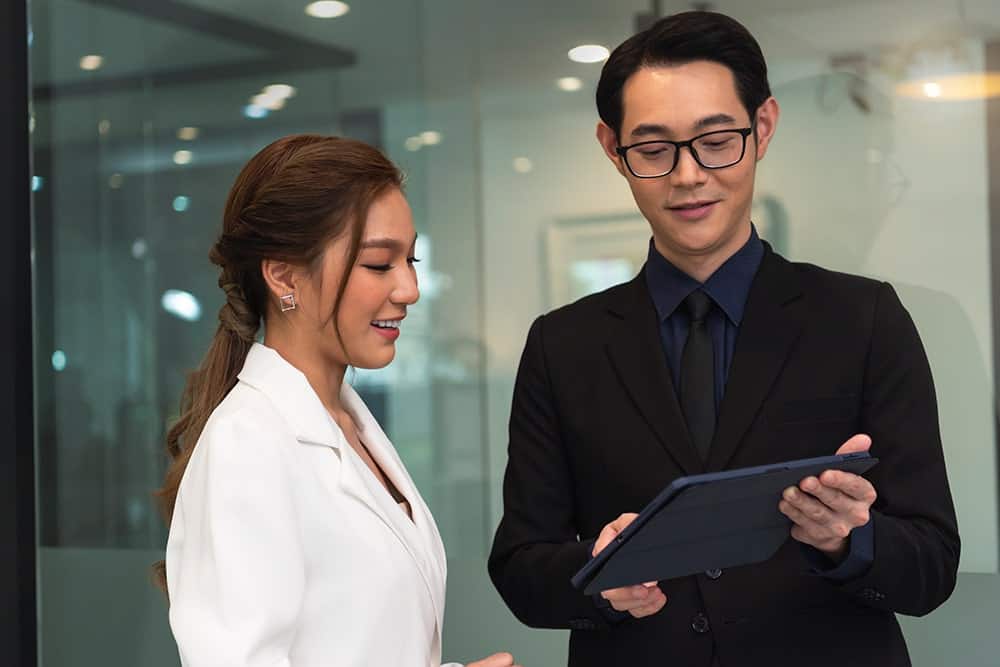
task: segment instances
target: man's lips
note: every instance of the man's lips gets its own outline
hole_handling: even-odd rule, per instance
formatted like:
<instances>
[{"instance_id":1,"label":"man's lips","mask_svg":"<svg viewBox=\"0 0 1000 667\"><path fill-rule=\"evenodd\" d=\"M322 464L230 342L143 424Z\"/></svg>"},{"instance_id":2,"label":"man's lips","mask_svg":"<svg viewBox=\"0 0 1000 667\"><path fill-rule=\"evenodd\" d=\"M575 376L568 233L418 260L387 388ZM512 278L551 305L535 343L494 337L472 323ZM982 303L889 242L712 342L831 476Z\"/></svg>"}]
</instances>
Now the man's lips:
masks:
<instances>
[{"instance_id":1,"label":"man's lips","mask_svg":"<svg viewBox=\"0 0 1000 667\"><path fill-rule=\"evenodd\" d=\"M710 214L718 202L710 200L701 200L694 202L688 202L674 206L668 207L671 212L680 217L689 221L702 219Z\"/></svg>"}]
</instances>

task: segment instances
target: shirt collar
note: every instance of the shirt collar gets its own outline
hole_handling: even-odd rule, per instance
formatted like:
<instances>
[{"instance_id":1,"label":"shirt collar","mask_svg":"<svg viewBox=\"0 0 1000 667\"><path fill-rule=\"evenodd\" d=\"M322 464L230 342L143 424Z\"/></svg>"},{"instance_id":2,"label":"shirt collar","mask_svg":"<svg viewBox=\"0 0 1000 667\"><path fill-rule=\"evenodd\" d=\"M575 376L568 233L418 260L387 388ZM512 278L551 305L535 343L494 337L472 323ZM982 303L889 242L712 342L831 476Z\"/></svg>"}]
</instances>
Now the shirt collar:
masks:
<instances>
[{"instance_id":1,"label":"shirt collar","mask_svg":"<svg viewBox=\"0 0 1000 667\"><path fill-rule=\"evenodd\" d=\"M715 271L703 285L676 267L657 251L651 239L650 242L645 274L648 288L661 322L670 317L686 297L698 288L702 288L720 308L734 325L740 325L753 279L759 267L764 253L763 244L752 224L750 237L744 245Z\"/></svg>"}]
</instances>

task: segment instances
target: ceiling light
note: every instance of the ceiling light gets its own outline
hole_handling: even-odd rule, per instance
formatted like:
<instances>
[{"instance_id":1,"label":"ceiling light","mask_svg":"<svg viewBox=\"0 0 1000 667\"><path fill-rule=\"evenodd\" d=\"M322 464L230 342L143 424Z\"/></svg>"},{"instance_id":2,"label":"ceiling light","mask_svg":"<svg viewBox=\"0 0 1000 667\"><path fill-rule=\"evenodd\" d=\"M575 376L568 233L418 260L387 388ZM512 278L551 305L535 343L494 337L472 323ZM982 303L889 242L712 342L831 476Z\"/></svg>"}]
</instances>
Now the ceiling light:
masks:
<instances>
[{"instance_id":1,"label":"ceiling light","mask_svg":"<svg viewBox=\"0 0 1000 667\"><path fill-rule=\"evenodd\" d=\"M306 6L305 11L308 15L317 18L334 18L342 16L348 12L350 8L346 3L338 0L319 0Z\"/></svg>"},{"instance_id":2,"label":"ceiling light","mask_svg":"<svg viewBox=\"0 0 1000 667\"><path fill-rule=\"evenodd\" d=\"M248 118L255 119L259 119L267 117L269 113L267 109L253 104L249 104L243 108L243 115Z\"/></svg>"},{"instance_id":3,"label":"ceiling light","mask_svg":"<svg viewBox=\"0 0 1000 667\"><path fill-rule=\"evenodd\" d=\"M188 150L177 150L173 155L173 162L178 165L186 165L192 162L193 157L193 153Z\"/></svg>"},{"instance_id":4,"label":"ceiling light","mask_svg":"<svg viewBox=\"0 0 1000 667\"><path fill-rule=\"evenodd\" d=\"M419 150L423 145L423 139L419 136L411 136L406 139L404 143L406 150L413 152Z\"/></svg>"},{"instance_id":5,"label":"ceiling light","mask_svg":"<svg viewBox=\"0 0 1000 667\"><path fill-rule=\"evenodd\" d=\"M90 54L82 57L79 62L79 67L86 71L93 71L99 69L103 64L103 57L95 54Z\"/></svg>"},{"instance_id":6,"label":"ceiling light","mask_svg":"<svg viewBox=\"0 0 1000 667\"><path fill-rule=\"evenodd\" d=\"M287 99L293 97L297 92L296 88L287 84L272 84L263 88L262 93L270 97L281 99Z\"/></svg>"},{"instance_id":7,"label":"ceiling light","mask_svg":"<svg viewBox=\"0 0 1000 667\"><path fill-rule=\"evenodd\" d=\"M440 144L442 137L441 132L434 131L424 131L419 135L423 144L428 146Z\"/></svg>"},{"instance_id":8,"label":"ceiling light","mask_svg":"<svg viewBox=\"0 0 1000 667\"><path fill-rule=\"evenodd\" d=\"M518 157L513 160L513 167L514 171L521 174L525 174L531 172L533 169L533 163L528 157Z\"/></svg>"},{"instance_id":9,"label":"ceiling light","mask_svg":"<svg viewBox=\"0 0 1000 667\"><path fill-rule=\"evenodd\" d=\"M44 179L38 175L32 177L32 181L31 182L32 186L31 188L33 192L37 192L41 190L44 184Z\"/></svg>"},{"instance_id":10,"label":"ceiling light","mask_svg":"<svg viewBox=\"0 0 1000 667\"><path fill-rule=\"evenodd\" d=\"M199 128L195 127L187 126L186 127L182 127L177 130L177 139L184 141L194 141L199 135Z\"/></svg>"},{"instance_id":11,"label":"ceiling light","mask_svg":"<svg viewBox=\"0 0 1000 667\"><path fill-rule=\"evenodd\" d=\"M261 93L252 97L250 101L251 106L254 106L265 109L269 111L277 111L281 109L285 106L285 98L277 97L265 93Z\"/></svg>"},{"instance_id":12,"label":"ceiling light","mask_svg":"<svg viewBox=\"0 0 1000 667\"><path fill-rule=\"evenodd\" d=\"M582 63L595 63L605 61L609 56L609 51L605 46L590 44L585 45L581 45L569 50L568 56L572 61Z\"/></svg>"},{"instance_id":13,"label":"ceiling light","mask_svg":"<svg viewBox=\"0 0 1000 667\"><path fill-rule=\"evenodd\" d=\"M180 213L186 212L188 210L190 203L190 198L183 195L181 195L174 198L172 205L174 211Z\"/></svg>"},{"instance_id":14,"label":"ceiling light","mask_svg":"<svg viewBox=\"0 0 1000 667\"><path fill-rule=\"evenodd\" d=\"M191 322L199 320L201 315L201 306L197 299L191 294L182 290L168 289L163 294L161 300L161 304L165 311L183 320Z\"/></svg>"},{"instance_id":15,"label":"ceiling light","mask_svg":"<svg viewBox=\"0 0 1000 667\"><path fill-rule=\"evenodd\" d=\"M118 189L122 186L124 178L121 173L113 173L109 178L109 186L113 189Z\"/></svg>"},{"instance_id":16,"label":"ceiling light","mask_svg":"<svg viewBox=\"0 0 1000 667\"><path fill-rule=\"evenodd\" d=\"M981 100L1000 97L1000 72L982 72L978 73L953 74L936 77L933 81L921 80L907 81L897 85L895 91L897 95L917 99L940 101L958 101Z\"/></svg>"},{"instance_id":17,"label":"ceiling light","mask_svg":"<svg viewBox=\"0 0 1000 667\"><path fill-rule=\"evenodd\" d=\"M557 87L564 91L571 92L580 90L583 86L581 79L574 77L562 77L557 80Z\"/></svg>"}]
</instances>

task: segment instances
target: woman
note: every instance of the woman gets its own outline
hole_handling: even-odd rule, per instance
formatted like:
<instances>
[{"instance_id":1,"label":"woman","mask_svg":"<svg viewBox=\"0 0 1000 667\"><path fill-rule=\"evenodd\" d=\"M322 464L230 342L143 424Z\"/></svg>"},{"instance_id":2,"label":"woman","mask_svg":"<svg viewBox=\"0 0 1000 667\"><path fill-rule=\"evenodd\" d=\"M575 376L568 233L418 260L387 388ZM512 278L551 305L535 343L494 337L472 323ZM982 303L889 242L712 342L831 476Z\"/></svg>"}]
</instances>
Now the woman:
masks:
<instances>
[{"instance_id":1,"label":"woman","mask_svg":"<svg viewBox=\"0 0 1000 667\"><path fill-rule=\"evenodd\" d=\"M190 378L182 400L182 416L167 436L171 463L161 495L171 524L162 578L170 600L170 621L183 664L190 667L332 667L337 666L438 667L446 572L445 552L433 519L393 447L355 391L344 380L346 367L380 368L392 361L402 319L419 294L412 262L416 234L397 168L375 149L349 139L306 135L279 139L252 158L239 175L227 201L222 234L210 252L227 299L219 314L220 324L202 365ZM504 667L514 662L509 654L495 654L468 667ZM263 323L263 344L254 342Z\"/></svg>"}]
</instances>

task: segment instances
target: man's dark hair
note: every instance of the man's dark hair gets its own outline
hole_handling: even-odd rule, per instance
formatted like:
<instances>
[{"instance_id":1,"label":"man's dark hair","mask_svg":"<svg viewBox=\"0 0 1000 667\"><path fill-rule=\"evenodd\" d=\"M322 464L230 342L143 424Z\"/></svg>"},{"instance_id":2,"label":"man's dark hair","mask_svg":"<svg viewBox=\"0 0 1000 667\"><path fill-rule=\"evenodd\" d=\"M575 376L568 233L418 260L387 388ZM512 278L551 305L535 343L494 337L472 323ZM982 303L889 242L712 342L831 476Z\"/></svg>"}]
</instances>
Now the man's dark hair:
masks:
<instances>
[{"instance_id":1,"label":"man's dark hair","mask_svg":"<svg viewBox=\"0 0 1000 667\"><path fill-rule=\"evenodd\" d=\"M765 61L758 42L741 23L723 14L703 11L692 11L675 14L661 19L647 29L632 36L614 50L603 67L596 93L598 112L603 122L614 130L617 137L620 133L623 114L622 90L628 78L642 67L679 65L702 60L716 62L729 68L733 73L738 94L752 121L758 107L771 96Z\"/></svg>"}]
</instances>

